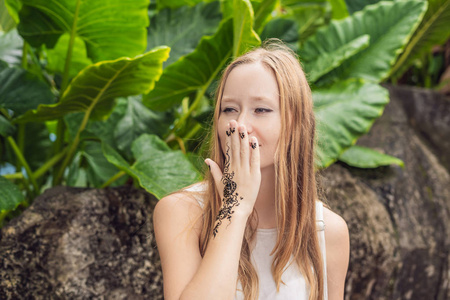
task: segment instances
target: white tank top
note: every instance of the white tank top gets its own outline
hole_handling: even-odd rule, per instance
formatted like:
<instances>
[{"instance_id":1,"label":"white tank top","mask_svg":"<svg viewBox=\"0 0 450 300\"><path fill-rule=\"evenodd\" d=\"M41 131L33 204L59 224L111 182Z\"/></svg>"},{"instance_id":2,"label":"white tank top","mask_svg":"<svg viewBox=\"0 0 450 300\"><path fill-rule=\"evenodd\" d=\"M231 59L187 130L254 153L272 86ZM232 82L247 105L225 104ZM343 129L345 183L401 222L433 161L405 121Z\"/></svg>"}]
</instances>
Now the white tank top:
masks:
<instances>
[{"instance_id":1,"label":"white tank top","mask_svg":"<svg viewBox=\"0 0 450 300\"><path fill-rule=\"evenodd\" d=\"M286 269L282 275L282 280L286 285L280 284L280 288L278 294L276 288L276 284L272 276L271 270L271 266L273 259L270 255L275 245L277 236L277 228L266 229L258 228L256 234L256 244L251 254L252 263L257 272L259 280L259 300L308 300L309 294L309 286L307 286L306 281L295 262ZM325 224L323 218L323 203L320 201L316 201L316 223L320 248L322 253L322 257L326 257L324 228ZM326 258L323 263L324 269L324 300L328 300L327 291ZM244 298L240 281L237 286L235 300L243 300ZM186 189L192 191L203 191L201 184L199 184ZM195 197L201 207L203 207L203 199Z\"/></svg>"}]
</instances>

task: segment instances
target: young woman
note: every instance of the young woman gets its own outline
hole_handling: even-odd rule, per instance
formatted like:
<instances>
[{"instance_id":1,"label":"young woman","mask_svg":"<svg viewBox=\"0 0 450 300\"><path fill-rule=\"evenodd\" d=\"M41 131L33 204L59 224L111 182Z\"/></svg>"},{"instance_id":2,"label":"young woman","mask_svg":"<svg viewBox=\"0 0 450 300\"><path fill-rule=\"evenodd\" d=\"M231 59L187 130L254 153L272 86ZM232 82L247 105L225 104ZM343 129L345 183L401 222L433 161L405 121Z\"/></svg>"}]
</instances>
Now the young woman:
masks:
<instances>
[{"instance_id":1,"label":"young woman","mask_svg":"<svg viewBox=\"0 0 450 300\"><path fill-rule=\"evenodd\" d=\"M349 237L346 223L341 217L324 207L317 197L314 162L314 145L315 123L311 93L307 81L296 56L285 46L273 42L237 58L225 70L216 93L216 105L211 136L210 158L204 160L208 167L204 181L161 199L155 208L153 218L155 233L162 264L165 299L246 299L290 300L343 299L345 278L349 259Z\"/></svg>"}]
</instances>

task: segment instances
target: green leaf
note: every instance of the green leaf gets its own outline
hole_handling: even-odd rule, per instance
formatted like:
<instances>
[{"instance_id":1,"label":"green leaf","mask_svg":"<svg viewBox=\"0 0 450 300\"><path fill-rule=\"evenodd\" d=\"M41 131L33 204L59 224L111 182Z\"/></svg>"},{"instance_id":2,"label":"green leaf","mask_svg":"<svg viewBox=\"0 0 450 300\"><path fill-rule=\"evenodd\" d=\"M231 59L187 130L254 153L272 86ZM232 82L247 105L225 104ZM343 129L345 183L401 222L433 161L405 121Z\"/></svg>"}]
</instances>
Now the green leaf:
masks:
<instances>
[{"instance_id":1,"label":"green leaf","mask_svg":"<svg viewBox=\"0 0 450 300\"><path fill-rule=\"evenodd\" d=\"M92 141L85 141L82 146L79 152L82 157L87 163L86 172L87 178L87 182L91 185L98 188L110 178L114 175L119 172L119 169L107 160L104 155L102 149L101 143Z\"/></svg>"},{"instance_id":2,"label":"green leaf","mask_svg":"<svg viewBox=\"0 0 450 300\"><path fill-rule=\"evenodd\" d=\"M47 64L46 69L53 73L58 73L63 74L66 57L69 44L70 36L67 32L61 36L53 49L47 49ZM83 69L93 63L87 56L86 48L84 43L82 39L78 37L75 37L72 51L73 51L70 70L69 74L70 78L74 77Z\"/></svg>"},{"instance_id":3,"label":"green leaf","mask_svg":"<svg viewBox=\"0 0 450 300\"><path fill-rule=\"evenodd\" d=\"M39 104L48 104L54 102L54 97L48 85L42 81L35 75L19 67L7 67L5 63L0 63L0 82L2 83L0 86L0 107L12 110L15 116L20 115L31 109L37 108Z\"/></svg>"},{"instance_id":4,"label":"green leaf","mask_svg":"<svg viewBox=\"0 0 450 300\"><path fill-rule=\"evenodd\" d=\"M214 2L209 4L200 3L194 7L183 7L173 10L169 9L165 9L161 11L152 18L148 30L148 40L147 49L162 45L168 46L172 49L168 60L164 64L164 68L176 61L182 56L186 55L194 51L200 40L204 36L209 35L213 35L216 31L221 19L220 7L219 2Z\"/></svg>"},{"instance_id":5,"label":"green leaf","mask_svg":"<svg viewBox=\"0 0 450 300\"><path fill-rule=\"evenodd\" d=\"M44 162L50 159L50 153L52 153L52 143L49 136L49 132L45 124L41 123L29 123L27 124L23 124L25 127L24 150L23 153L31 169L35 170L42 166Z\"/></svg>"},{"instance_id":6,"label":"green leaf","mask_svg":"<svg viewBox=\"0 0 450 300\"><path fill-rule=\"evenodd\" d=\"M241 55L246 52L252 47L260 45L261 41L259 37L253 29L253 23L254 15L252 6L249 0L233 0L233 56L236 57Z\"/></svg>"},{"instance_id":7,"label":"green leaf","mask_svg":"<svg viewBox=\"0 0 450 300\"><path fill-rule=\"evenodd\" d=\"M336 83L331 86L321 88L313 91L314 107L317 125L317 131L318 143L317 152L317 166L324 168L328 166L338 159L342 152L354 144L360 136L369 131L374 121L381 116L385 106L389 101L388 91L377 84L365 82L364 80L352 79Z\"/></svg>"},{"instance_id":8,"label":"green leaf","mask_svg":"<svg viewBox=\"0 0 450 300\"><path fill-rule=\"evenodd\" d=\"M157 9L160 10L164 9L165 8L171 8L173 9L178 8L184 6L194 6L202 2L201 0L157 0ZM210 2L210 0L206 0L208 1L203 1L206 2Z\"/></svg>"},{"instance_id":9,"label":"green leaf","mask_svg":"<svg viewBox=\"0 0 450 300\"><path fill-rule=\"evenodd\" d=\"M11 30L16 27L16 23L11 15L9 14L7 9L5 5L5 0L0 0L0 31L7 32Z\"/></svg>"},{"instance_id":10,"label":"green leaf","mask_svg":"<svg viewBox=\"0 0 450 300\"><path fill-rule=\"evenodd\" d=\"M6 33L0 32L0 59L1 59L11 65L19 65L21 62L23 42L22 38L18 34L16 28Z\"/></svg>"},{"instance_id":11,"label":"green leaf","mask_svg":"<svg viewBox=\"0 0 450 300\"><path fill-rule=\"evenodd\" d=\"M71 112L84 111L89 112L97 110L98 115L107 113L102 108L112 105L115 98L145 93L152 89L155 81L159 78L162 72L162 63L167 59L170 48L166 47L159 47L145 54L132 59L128 58L123 58L112 61L101 62L90 66L80 72L73 80L64 93L59 103L52 105L40 105L37 110L30 111L17 120L17 122L36 121L43 121L57 119Z\"/></svg>"},{"instance_id":12,"label":"green leaf","mask_svg":"<svg viewBox=\"0 0 450 300\"><path fill-rule=\"evenodd\" d=\"M281 1L285 6L286 12L282 17L287 18L294 20L298 25L298 38L301 44L304 41L310 36L315 33L318 28L322 27L329 22L329 20L331 17L331 7L329 3L325 1Z\"/></svg>"},{"instance_id":13,"label":"green leaf","mask_svg":"<svg viewBox=\"0 0 450 300\"><path fill-rule=\"evenodd\" d=\"M1 115L0 116L0 135L4 137L7 137L13 135L15 132L15 128L6 118Z\"/></svg>"},{"instance_id":14,"label":"green leaf","mask_svg":"<svg viewBox=\"0 0 450 300\"><path fill-rule=\"evenodd\" d=\"M21 2L18 0L5 0L5 2L4 3L11 17L12 17L16 24L20 22L18 14L22 6Z\"/></svg>"},{"instance_id":15,"label":"green leaf","mask_svg":"<svg viewBox=\"0 0 450 300\"><path fill-rule=\"evenodd\" d=\"M404 167L404 162L397 158L379 152L373 149L368 148L355 145L348 149L339 156L339 160L342 161L351 166L361 168L376 168L382 166L386 166L394 164Z\"/></svg>"},{"instance_id":16,"label":"green leaf","mask_svg":"<svg viewBox=\"0 0 450 300\"><path fill-rule=\"evenodd\" d=\"M106 1L96 0L85 1L77 0L21 0L22 8L19 15L20 19L19 32L32 46L38 47L44 44L49 48L53 48L60 36L64 33L71 33L83 40L86 45L88 56L95 62L114 59L124 56L134 56L143 52L146 47L146 28L149 23L147 11L149 0L136 0L132 2L117 0Z\"/></svg>"},{"instance_id":17,"label":"green leaf","mask_svg":"<svg viewBox=\"0 0 450 300\"><path fill-rule=\"evenodd\" d=\"M377 3L381 1L392 1L390 0L345 0L347 8L349 13L352 14L363 9L367 6L370 5Z\"/></svg>"},{"instance_id":18,"label":"green leaf","mask_svg":"<svg viewBox=\"0 0 450 300\"><path fill-rule=\"evenodd\" d=\"M304 68L305 72L309 75L309 81L314 82L322 76L328 73L342 64L342 62L348 59L357 53L369 46L369 35L363 35L334 50L330 53L325 52L321 53L317 56L313 57L307 57L307 53L312 53L312 51L305 51L305 56L301 51L300 54L300 59L303 63Z\"/></svg>"},{"instance_id":19,"label":"green leaf","mask_svg":"<svg viewBox=\"0 0 450 300\"><path fill-rule=\"evenodd\" d=\"M254 30L258 33L260 33L268 22L269 22L271 18L271 14L274 10L275 9L278 2L278 0L252 0L251 3L253 8L254 14L254 26L253 24Z\"/></svg>"},{"instance_id":20,"label":"green leaf","mask_svg":"<svg viewBox=\"0 0 450 300\"><path fill-rule=\"evenodd\" d=\"M140 185L159 199L168 194L200 180L200 176L197 172L195 168L181 151L173 151L162 141L157 136L145 134L135 140L132 147L132 151L137 161L131 166L110 146L104 142L102 146L104 154L109 161L134 178L139 181Z\"/></svg>"},{"instance_id":21,"label":"green leaf","mask_svg":"<svg viewBox=\"0 0 450 300\"><path fill-rule=\"evenodd\" d=\"M331 3L333 14L332 12L333 18L334 19L341 19L345 18L349 15L346 4L344 0L330 0L329 2Z\"/></svg>"},{"instance_id":22,"label":"green leaf","mask_svg":"<svg viewBox=\"0 0 450 300\"><path fill-rule=\"evenodd\" d=\"M126 112L122 118L118 120L114 129L114 138L118 149L128 154L130 153L132 142L144 133L149 134L153 134L161 136L168 130L173 120L169 117L167 113L154 112L143 105L140 99L129 97L127 104L127 108Z\"/></svg>"},{"instance_id":23,"label":"green leaf","mask_svg":"<svg viewBox=\"0 0 450 300\"><path fill-rule=\"evenodd\" d=\"M413 63L415 59L422 57L425 53L429 53L431 49L434 45L443 45L450 37L450 0L428 0L428 9L419 26L392 69L391 74L398 79Z\"/></svg>"},{"instance_id":24,"label":"green leaf","mask_svg":"<svg viewBox=\"0 0 450 300\"><path fill-rule=\"evenodd\" d=\"M325 28L318 30L316 34L306 41L301 51L309 57L317 56L324 52L331 52L338 47L344 45L358 37L366 34L370 36L370 46L345 61L337 68L321 79L322 83L350 78L362 78L378 82L382 81L389 75L391 67L397 56L402 50L420 21L426 9L426 2L415 0L409 1L383 2L367 7L362 11L358 12L343 20L333 21Z\"/></svg>"},{"instance_id":25,"label":"green leaf","mask_svg":"<svg viewBox=\"0 0 450 300\"><path fill-rule=\"evenodd\" d=\"M293 20L281 17L275 18L269 21L264 28L260 36L263 41L270 38L277 38L281 40L294 51L297 52L298 48L297 43L299 39L298 29L299 31L298 23Z\"/></svg>"},{"instance_id":26,"label":"green leaf","mask_svg":"<svg viewBox=\"0 0 450 300\"><path fill-rule=\"evenodd\" d=\"M218 30L214 36L210 37L203 37L195 51L188 55L181 58L176 62L164 69L164 71L154 90L144 97L143 103L148 107L155 110L166 110L181 102L183 98L198 90L206 90L231 56L233 44L233 35L232 20L227 20L220 25Z\"/></svg>"},{"instance_id":27,"label":"green leaf","mask_svg":"<svg viewBox=\"0 0 450 300\"><path fill-rule=\"evenodd\" d=\"M23 195L20 191L18 187L13 184L8 180L1 176L0 177L0 224L1 224L5 216L10 212L14 210L21 204L25 202L25 199Z\"/></svg>"}]
</instances>

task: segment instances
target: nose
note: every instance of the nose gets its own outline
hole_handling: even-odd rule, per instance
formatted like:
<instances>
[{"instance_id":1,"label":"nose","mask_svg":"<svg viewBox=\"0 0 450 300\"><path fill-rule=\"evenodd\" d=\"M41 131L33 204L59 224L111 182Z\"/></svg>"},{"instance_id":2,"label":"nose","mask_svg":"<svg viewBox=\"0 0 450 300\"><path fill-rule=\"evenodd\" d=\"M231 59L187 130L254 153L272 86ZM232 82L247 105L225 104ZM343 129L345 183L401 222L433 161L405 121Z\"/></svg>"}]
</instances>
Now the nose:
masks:
<instances>
[{"instance_id":1,"label":"nose","mask_svg":"<svg viewBox=\"0 0 450 300\"><path fill-rule=\"evenodd\" d=\"M239 125L245 125L247 132L248 136L249 135L252 133L253 129L251 119L251 117L244 111L240 113L238 119L235 121L237 121Z\"/></svg>"}]
</instances>

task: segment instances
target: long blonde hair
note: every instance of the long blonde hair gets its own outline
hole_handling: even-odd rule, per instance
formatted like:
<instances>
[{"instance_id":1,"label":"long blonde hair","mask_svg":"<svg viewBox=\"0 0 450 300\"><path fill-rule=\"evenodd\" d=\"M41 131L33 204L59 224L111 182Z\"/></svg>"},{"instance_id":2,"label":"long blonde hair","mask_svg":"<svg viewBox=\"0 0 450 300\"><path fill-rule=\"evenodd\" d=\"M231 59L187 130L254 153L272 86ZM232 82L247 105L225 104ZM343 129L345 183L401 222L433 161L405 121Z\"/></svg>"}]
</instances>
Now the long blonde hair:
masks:
<instances>
[{"instance_id":1,"label":"long blonde hair","mask_svg":"<svg viewBox=\"0 0 450 300\"><path fill-rule=\"evenodd\" d=\"M235 59L224 71L216 92L216 103L212 130L210 134L210 156L223 170L224 164L224 157L217 132L217 121L219 117L222 95L226 80L233 69L242 64L260 63L274 72L277 81L280 95L281 131L274 164L276 178L275 187L277 192L275 202L278 237L271 255L275 253L271 270L278 292L282 282L281 277L292 255L310 288L310 300L323 299L324 292L323 285L324 278L322 257L316 232L315 211L315 203L317 196L314 159L315 133L315 121L311 91L297 57L289 48L278 42L268 41L260 48L251 51ZM250 260L251 251L250 246L256 232L257 214L254 208L245 230L239 263L238 278L242 285L245 300L259 299L259 282L257 273ZM210 173L206 171L205 178L207 188L204 195L203 220L199 244L201 255L205 254L214 225L222 203L215 186L214 180Z\"/></svg>"}]
</instances>

